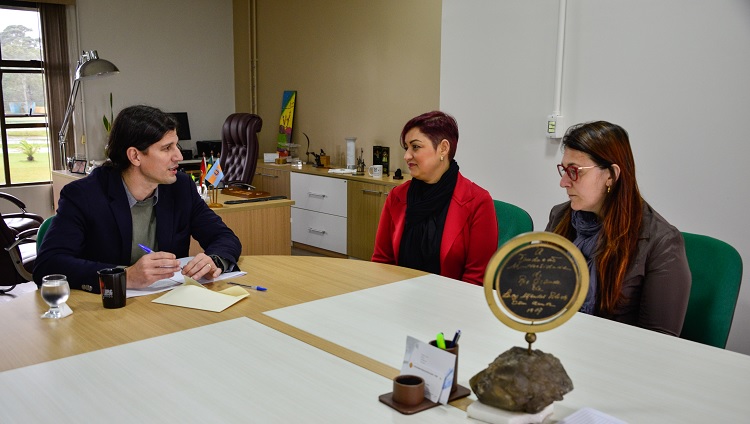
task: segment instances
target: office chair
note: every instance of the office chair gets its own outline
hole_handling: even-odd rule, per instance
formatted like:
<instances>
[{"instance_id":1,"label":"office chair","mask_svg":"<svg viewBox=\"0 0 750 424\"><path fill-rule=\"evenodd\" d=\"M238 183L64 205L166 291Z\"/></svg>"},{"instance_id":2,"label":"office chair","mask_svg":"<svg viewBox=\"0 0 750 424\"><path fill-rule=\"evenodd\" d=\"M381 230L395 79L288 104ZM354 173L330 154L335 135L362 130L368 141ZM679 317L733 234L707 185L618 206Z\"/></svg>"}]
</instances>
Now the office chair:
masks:
<instances>
[{"instance_id":1,"label":"office chair","mask_svg":"<svg viewBox=\"0 0 750 424\"><path fill-rule=\"evenodd\" d=\"M8 201L17 206L21 210L19 212L3 214L3 219L8 227L10 227L18 233L29 229L38 228L43 221L43 218L39 215L27 212L25 203L11 194L0 192L0 198Z\"/></svg>"},{"instance_id":2,"label":"office chair","mask_svg":"<svg viewBox=\"0 0 750 424\"><path fill-rule=\"evenodd\" d=\"M725 349L730 330L742 279L742 258L735 248L720 240L708 236L682 232L689 266L692 276L692 283L687 311L680 337L686 339Z\"/></svg>"},{"instance_id":3,"label":"office chair","mask_svg":"<svg viewBox=\"0 0 750 424\"><path fill-rule=\"evenodd\" d=\"M259 146L257 134L262 128L262 120L258 115L246 113L237 113L229 115L222 127L221 165L224 175L225 185L240 185L255 190L251 185L255 172L259 151Z\"/></svg>"},{"instance_id":4,"label":"office chair","mask_svg":"<svg viewBox=\"0 0 750 424\"><path fill-rule=\"evenodd\" d=\"M9 288L4 288L0 289L0 294L4 294L14 289L16 285L33 280L32 274L36 253L35 236L38 230L37 228L33 228L18 232L11 228L6 224L4 218L0 222L0 244L3 248L0 254L0 286Z\"/></svg>"},{"instance_id":5,"label":"office chair","mask_svg":"<svg viewBox=\"0 0 750 424\"><path fill-rule=\"evenodd\" d=\"M515 205L504 202L498 200L494 200L494 204L498 225L499 234L498 241L498 247L502 246L506 242L517 235L527 232L533 231L533 221L530 215L523 209Z\"/></svg>"},{"instance_id":6,"label":"office chair","mask_svg":"<svg viewBox=\"0 0 750 424\"><path fill-rule=\"evenodd\" d=\"M52 221L56 215L52 215L44 220L38 229L36 240L36 249L38 253L41 249L41 246L46 232L51 224Z\"/></svg>"}]
</instances>

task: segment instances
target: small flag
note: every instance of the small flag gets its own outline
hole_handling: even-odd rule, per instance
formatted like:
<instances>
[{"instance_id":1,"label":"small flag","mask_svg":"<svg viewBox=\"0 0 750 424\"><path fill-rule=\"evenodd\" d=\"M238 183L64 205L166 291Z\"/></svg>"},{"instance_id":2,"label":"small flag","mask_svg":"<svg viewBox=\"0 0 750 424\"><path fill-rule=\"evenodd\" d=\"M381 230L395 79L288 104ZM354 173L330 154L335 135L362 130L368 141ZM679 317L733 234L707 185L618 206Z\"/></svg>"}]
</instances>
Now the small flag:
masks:
<instances>
[{"instance_id":1,"label":"small flag","mask_svg":"<svg viewBox=\"0 0 750 424\"><path fill-rule=\"evenodd\" d=\"M206 178L207 172L207 167L205 153L202 158L202 160L200 170L200 183L201 187L202 187L204 183L204 179Z\"/></svg>"},{"instance_id":2,"label":"small flag","mask_svg":"<svg viewBox=\"0 0 750 424\"><path fill-rule=\"evenodd\" d=\"M209 170L205 180L207 183L211 184L215 187L217 187L223 178L224 174L221 168L220 163L220 158L217 158L216 160Z\"/></svg>"}]
</instances>

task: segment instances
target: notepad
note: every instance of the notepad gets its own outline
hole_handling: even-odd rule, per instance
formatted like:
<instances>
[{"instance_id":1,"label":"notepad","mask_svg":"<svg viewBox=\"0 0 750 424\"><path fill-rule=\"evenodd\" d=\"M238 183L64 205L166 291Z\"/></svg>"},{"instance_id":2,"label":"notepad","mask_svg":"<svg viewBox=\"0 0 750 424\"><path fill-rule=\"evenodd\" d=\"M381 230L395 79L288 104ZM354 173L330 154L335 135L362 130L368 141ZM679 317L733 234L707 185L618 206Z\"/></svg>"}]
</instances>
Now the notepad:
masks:
<instances>
[{"instance_id":1,"label":"notepad","mask_svg":"<svg viewBox=\"0 0 750 424\"><path fill-rule=\"evenodd\" d=\"M218 292L207 289L201 284L189 277L185 277L185 285L177 287L167 293L152 301L156 303L210 311L216 312L220 312L249 295L247 291L238 286L234 286Z\"/></svg>"}]
</instances>

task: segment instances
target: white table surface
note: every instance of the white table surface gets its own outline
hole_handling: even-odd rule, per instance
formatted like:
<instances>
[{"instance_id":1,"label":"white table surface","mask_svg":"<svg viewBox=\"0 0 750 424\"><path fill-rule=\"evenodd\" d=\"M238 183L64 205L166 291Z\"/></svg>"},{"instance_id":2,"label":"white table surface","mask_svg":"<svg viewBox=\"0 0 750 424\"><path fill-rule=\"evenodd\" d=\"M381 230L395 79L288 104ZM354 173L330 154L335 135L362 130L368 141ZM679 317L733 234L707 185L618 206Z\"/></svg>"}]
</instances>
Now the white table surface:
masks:
<instances>
[{"instance_id":1,"label":"white table surface","mask_svg":"<svg viewBox=\"0 0 750 424\"><path fill-rule=\"evenodd\" d=\"M240 318L224 322L0 373L0 423L150 423L154 422L219 423L435 423L465 420L465 412L450 406L440 406L412 416L403 415L378 401L378 395L392 391L392 381L246 318Z\"/></svg>"},{"instance_id":2,"label":"white table surface","mask_svg":"<svg viewBox=\"0 0 750 424\"><path fill-rule=\"evenodd\" d=\"M560 359L575 387L561 402L555 402L552 423L584 407L591 407L631 423L731 423L750 422L750 356L732 352L579 313L561 327L537 334L538 340L532 347L552 354ZM435 334L442 331L449 337L459 328L463 333L460 340L458 383L467 387L472 376L483 369L499 355L513 346L526 346L523 333L508 328L491 313L481 287L433 275L413 279L267 312L269 316L398 369L403 358L407 334L428 342Z\"/></svg>"}]
</instances>

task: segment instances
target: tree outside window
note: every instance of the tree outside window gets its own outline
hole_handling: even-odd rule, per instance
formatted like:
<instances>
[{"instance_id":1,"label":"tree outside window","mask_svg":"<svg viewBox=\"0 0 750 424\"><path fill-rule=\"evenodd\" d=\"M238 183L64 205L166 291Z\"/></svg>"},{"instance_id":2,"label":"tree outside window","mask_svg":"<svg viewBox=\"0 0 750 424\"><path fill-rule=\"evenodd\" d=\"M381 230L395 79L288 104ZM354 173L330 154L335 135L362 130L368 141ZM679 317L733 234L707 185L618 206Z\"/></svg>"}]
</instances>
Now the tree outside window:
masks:
<instances>
[{"instance_id":1,"label":"tree outside window","mask_svg":"<svg viewBox=\"0 0 750 424\"><path fill-rule=\"evenodd\" d=\"M0 20L0 73L2 80L0 87L0 98L3 104L1 122L2 148L0 152L0 185L24 184L49 181L51 168L43 65L41 40L39 36L39 13L35 8L11 7L0 3L0 12L3 16Z\"/></svg>"}]
</instances>

